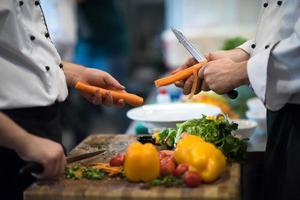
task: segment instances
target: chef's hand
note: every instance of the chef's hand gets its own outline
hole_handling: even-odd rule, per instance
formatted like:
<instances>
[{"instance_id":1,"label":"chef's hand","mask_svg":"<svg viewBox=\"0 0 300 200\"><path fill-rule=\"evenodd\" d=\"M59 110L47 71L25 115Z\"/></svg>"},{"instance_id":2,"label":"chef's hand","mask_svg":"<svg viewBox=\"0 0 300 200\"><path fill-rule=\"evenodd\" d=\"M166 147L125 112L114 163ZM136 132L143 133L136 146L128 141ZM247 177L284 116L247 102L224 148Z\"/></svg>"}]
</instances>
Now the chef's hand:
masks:
<instances>
[{"instance_id":1,"label":"chef's hand","mask_svg":"<svg viewBox=\"0 0 300 200\"><path fill-rule=\"evenodd\" d=\"M67 82L69 86L74 87L77 82L80 81L91 85L114 90L123 90L126 88L125 87L121 85L118 81L109 74L106 72L97 69L84 67L83 66L72 63L67 62L63 62L65 75L66 75ZM121 100L114 100L110 92L108 92L104 95L101 95L98 91L96 94L92 95L88 93L80 92L87 100L96 105L103 105L110 106L114 105L118 107L121 107L125 105L124 100L120 99Z\"/></svg>"},{"instance_id":2,"label":"chef's hand","mask_svg":"<svg viewBox=\"0 0 300 200\"><path fill-rule=\"evenodd\" d=\"M38 163L42 165L44 170L41 174L33 174L36 178L41 179L56 177L63 175L66 162L65 154L61 145L57 143L50 140L46 139L27 133L22 139L22 144L16 150L19 155L23 160Z\"/></svg>"},{"instance_id":3,"label":"chef's hand","mask_svg":"<svg viewBox=\"0 0 300 200\"><path fill-rule=\"evenodd\" d=\"M241 62L245 61L249 59L249 55L244 51L241 49L232 49L234 50L224 51L220 51L212 52L205 54L205 56L208 61L208 62L217 60L222 59L226 59L231 60L234 62ZM206 67L204 67L198 72L199 78L198 85L197 85L195 93L197 94L201 91L207 91L211 89L205 78L204 73ZM190 93L193 83L193 76L192 76L188 78L187 79L176 82L175 85L183 89L183 93L186 95ZM173 73L192 66L198 63L194 58L189 58L191 59L188 59L186 63L185 63L174 71Z\"/></svg>"},{"instance_id":4,"label":"chef's hand","mask_svg":"<svg viewBox=\"0 0 300 200\"><path fill-rule=\"evenodd\" d=\"M123 90L126 88L123 86L115 79L109 74L106 72L99 70L91 68L86 68L81 75L81 77L77 80L79 81L87 83L94 86L97 86L109 89L118 90ZM123 107L125 103L123 99L118 100L114 101L112 96L110 92L105 93L104 97L98 92L93 95L87 93L81 92L82 95L93 104L98 105L102 104L107 106L111 106L114 105L118 107Z\"/></svg>"},{"instance_id":5,"label":"chef's hand","mask_svg":"<svg viewBox=\"0 0 300 200\"><path fill-rule=\"evenodd\" d=\"M206 57L208 61L218 60L219 59L228 58L235 62L240 62L248 60L250 56L249 55L248 53L241 49L237 48L238 49L227 50L223 50L212 52L207 53L205 56Z\"/></svg>"},{"instance_id":6,"label":"chef's hand","mask_svg":"<svg viewBox=\"0 0 300 200\"><path fill-rule=\"evenodd\" d=\"M235 88L245 84L249 84L249 81L247 71L247 61L239 62L235 62L228 58L216 59L218 60L209 61L206 66L201 69L198 74L200 80L202 80L202 90L207 90L208 88L212 90L218 94L223 94L229 92Z\"/></svg>"}]
</instances>

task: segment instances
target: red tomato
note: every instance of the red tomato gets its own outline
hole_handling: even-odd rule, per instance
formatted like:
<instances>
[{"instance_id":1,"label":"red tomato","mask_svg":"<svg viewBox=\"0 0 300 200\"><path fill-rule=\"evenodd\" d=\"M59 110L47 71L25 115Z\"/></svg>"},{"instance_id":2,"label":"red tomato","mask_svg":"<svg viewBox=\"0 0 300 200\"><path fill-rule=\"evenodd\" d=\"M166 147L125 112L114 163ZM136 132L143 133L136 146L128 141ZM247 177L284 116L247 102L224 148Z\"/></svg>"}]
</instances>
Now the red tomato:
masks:
<instances>
[{"instance_id":1,"label":"red tomato","mask_svg":"<svg viewBox=\"0 0 300 200\"><path fill-rule=\"evenodd\" d=\"M179 164L176 168L175 173L174 175L178 177L182 176L187 170L188 172L189 167L188 164L187 164L181 163L183 164Z\"/></svg>"},{"instance_id":2,"label":"red tomato","mask_svg":"<svg viewBox=\"0 0 300 200\"><path fill-rule=\"evenodd\" d=\"M111 158L110 162L110 166L122 166L124 164L125 156L124 154L116 154L115 156Z\"/></svg>"},{"instance_id":3,"label":"red tomato","mask_svg":"<svg viewBox=\"0 0 300 200\"><path fill-rule=\"evenodd\" d=\"M166 157L173 157L174 151L168 150L161 150L160 152L159 150L160 159L162 159Z\"/></svg>"},{"instance_id":4,"label":"red tomato","mask_svg":"<svg viewBox=\"0 0 300 200\"><path fill-rule=\"evenodd\" d=\"M174 175L176 167L176 164L174 163L172 158L170 157L167 157L163 158L160 162L160 172L161 176Z\"/></svg>"},{"instance_id":5,"label":"red tomato","mask_svg":"<svg viewBox=\"0 0 300 200\"><path fill-rule=\"evenodd\" d=\"M188 187L196 187L200 185L202 180L201 181L201 177L195 172L194 172L189 171L185 172L182 178L183 178L183 180Z\"/></svg>"},{"instance_id":6,"label":"red tomato","mask_svg":"<svg viewBox=\"0 0 300 200\"><path fill-rule=\"evenodd\" d=\"M163 152L160 151L159 153L160 159L161 160L165 158L166 156L167 158L167 154Z\"/></svg>"}]
</instances>

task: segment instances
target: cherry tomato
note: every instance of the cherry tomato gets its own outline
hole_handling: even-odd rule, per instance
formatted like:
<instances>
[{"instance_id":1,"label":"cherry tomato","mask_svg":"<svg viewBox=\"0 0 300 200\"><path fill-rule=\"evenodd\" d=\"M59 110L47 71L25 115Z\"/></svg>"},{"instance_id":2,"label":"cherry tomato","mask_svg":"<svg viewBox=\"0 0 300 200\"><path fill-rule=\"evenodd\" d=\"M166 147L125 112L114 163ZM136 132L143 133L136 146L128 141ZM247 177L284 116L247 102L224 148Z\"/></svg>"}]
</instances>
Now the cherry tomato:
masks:
<instances>
[{"instance_id":1,"label":"cherry tomato","mask_svg":"<svg viewBox=\"0 0 300 200\"><path fill-rule=\"evenodd\" d=\"M176 167L176 164L174 163L172 158L170 157L167 157L163 158L160 162L160 172L161 176L174 175Z\"/></svg>"},{"instance_id":2,"label":"cherry tomato","mask_svg":"<svg viewBox=\"0 0 300 200\"><path fill-rule=\"evenodd\" d=\"M200 185L202 180L201 181L201 177L195 172L188 171L184 173L183 177L182 177L185 184L189 187L196 187Z\"/></svg>"},{"instance_id":3,"label":"cherry tomato","mask_svg":"<svg viewBox=\"0 0 300 200\"><path fill-rule=\"evenodd\" d=\"M122 166L124 164L125 156L124 154L117 154L111 158L110 162L110 166Z\"/></svg>"},{"instance_id":4,"label":"cherry tomato","mask_svg":"<svg viewBox=\"0 0 300 200\"><path fill-rule=\"evenodd\" d=\"M182 176L187 170L188 172L189 167L188 164L181 163L183 164L179 164L176 168L174 175L178 177Z\"/></svg>"}]
</instances>

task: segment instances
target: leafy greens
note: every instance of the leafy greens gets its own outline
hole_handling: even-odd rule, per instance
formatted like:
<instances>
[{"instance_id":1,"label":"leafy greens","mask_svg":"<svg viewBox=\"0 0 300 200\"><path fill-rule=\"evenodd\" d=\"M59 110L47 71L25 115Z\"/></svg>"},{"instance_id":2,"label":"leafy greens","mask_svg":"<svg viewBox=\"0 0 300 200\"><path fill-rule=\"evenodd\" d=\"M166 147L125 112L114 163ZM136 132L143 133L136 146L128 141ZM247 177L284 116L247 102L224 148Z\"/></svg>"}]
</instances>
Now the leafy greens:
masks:
<instances>
[{"instance_id":1,"label":"leafy greens","mask_svg":"<svg viewBox=\"0 0 300 200\"><path fill-rule=\"evenodd\" d=\"M198 136L208 142L215 144L224 154L229 160L233 161L242 162L245 160L246 156L247 145L245 141L235 137L231 133L232 131L237 130L238 126L236 123L230 122L228 120L224 115L220 115L215 118L207 117L204 115L199 119L189 120L183 123L177 124L176 128L169 128L165 129L159 133L159 140L160 144L165 144L169 147L176 147L177 142L179 141L183 133L186 133Z\"/></svg>"}]
</instances>

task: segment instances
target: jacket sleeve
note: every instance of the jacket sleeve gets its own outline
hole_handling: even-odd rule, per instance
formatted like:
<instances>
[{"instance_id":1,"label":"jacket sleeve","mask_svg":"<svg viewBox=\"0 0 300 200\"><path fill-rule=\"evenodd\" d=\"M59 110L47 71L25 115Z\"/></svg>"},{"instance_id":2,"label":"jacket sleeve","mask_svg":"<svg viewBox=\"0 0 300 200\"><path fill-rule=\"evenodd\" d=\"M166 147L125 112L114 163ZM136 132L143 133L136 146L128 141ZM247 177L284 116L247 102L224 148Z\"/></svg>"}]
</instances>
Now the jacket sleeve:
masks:
<instances>
[{"instance_id":1,"label":"jacket sleeve","mask_svg":"<svg viewBox=\"0 0 300 200\"><path fill-rule=\"evenodd\" d=\"M285 39L280 41L272 46L268 49L262 51L249 59L247 67L248 75L251 85L254 90L256 94L266 105L268 109L273 110L278 110L282 108L290 99L294 95L300 92L300 19L298 19L294 27L294 31L289 37Z\"/></svg>"},{"instance_id":2,"label":"jacket sleeve","mask_svg":"<svg viewBox=\"0 0 300 200\"><path fill-rule=\"evenodd\" d=\"M238 48L243 50L249 54L250 55L252 54L253 48L251 47L254 43L254 39L251 39L245 42L241 45L236 48Z\"/></svg>"}]
</instances>

